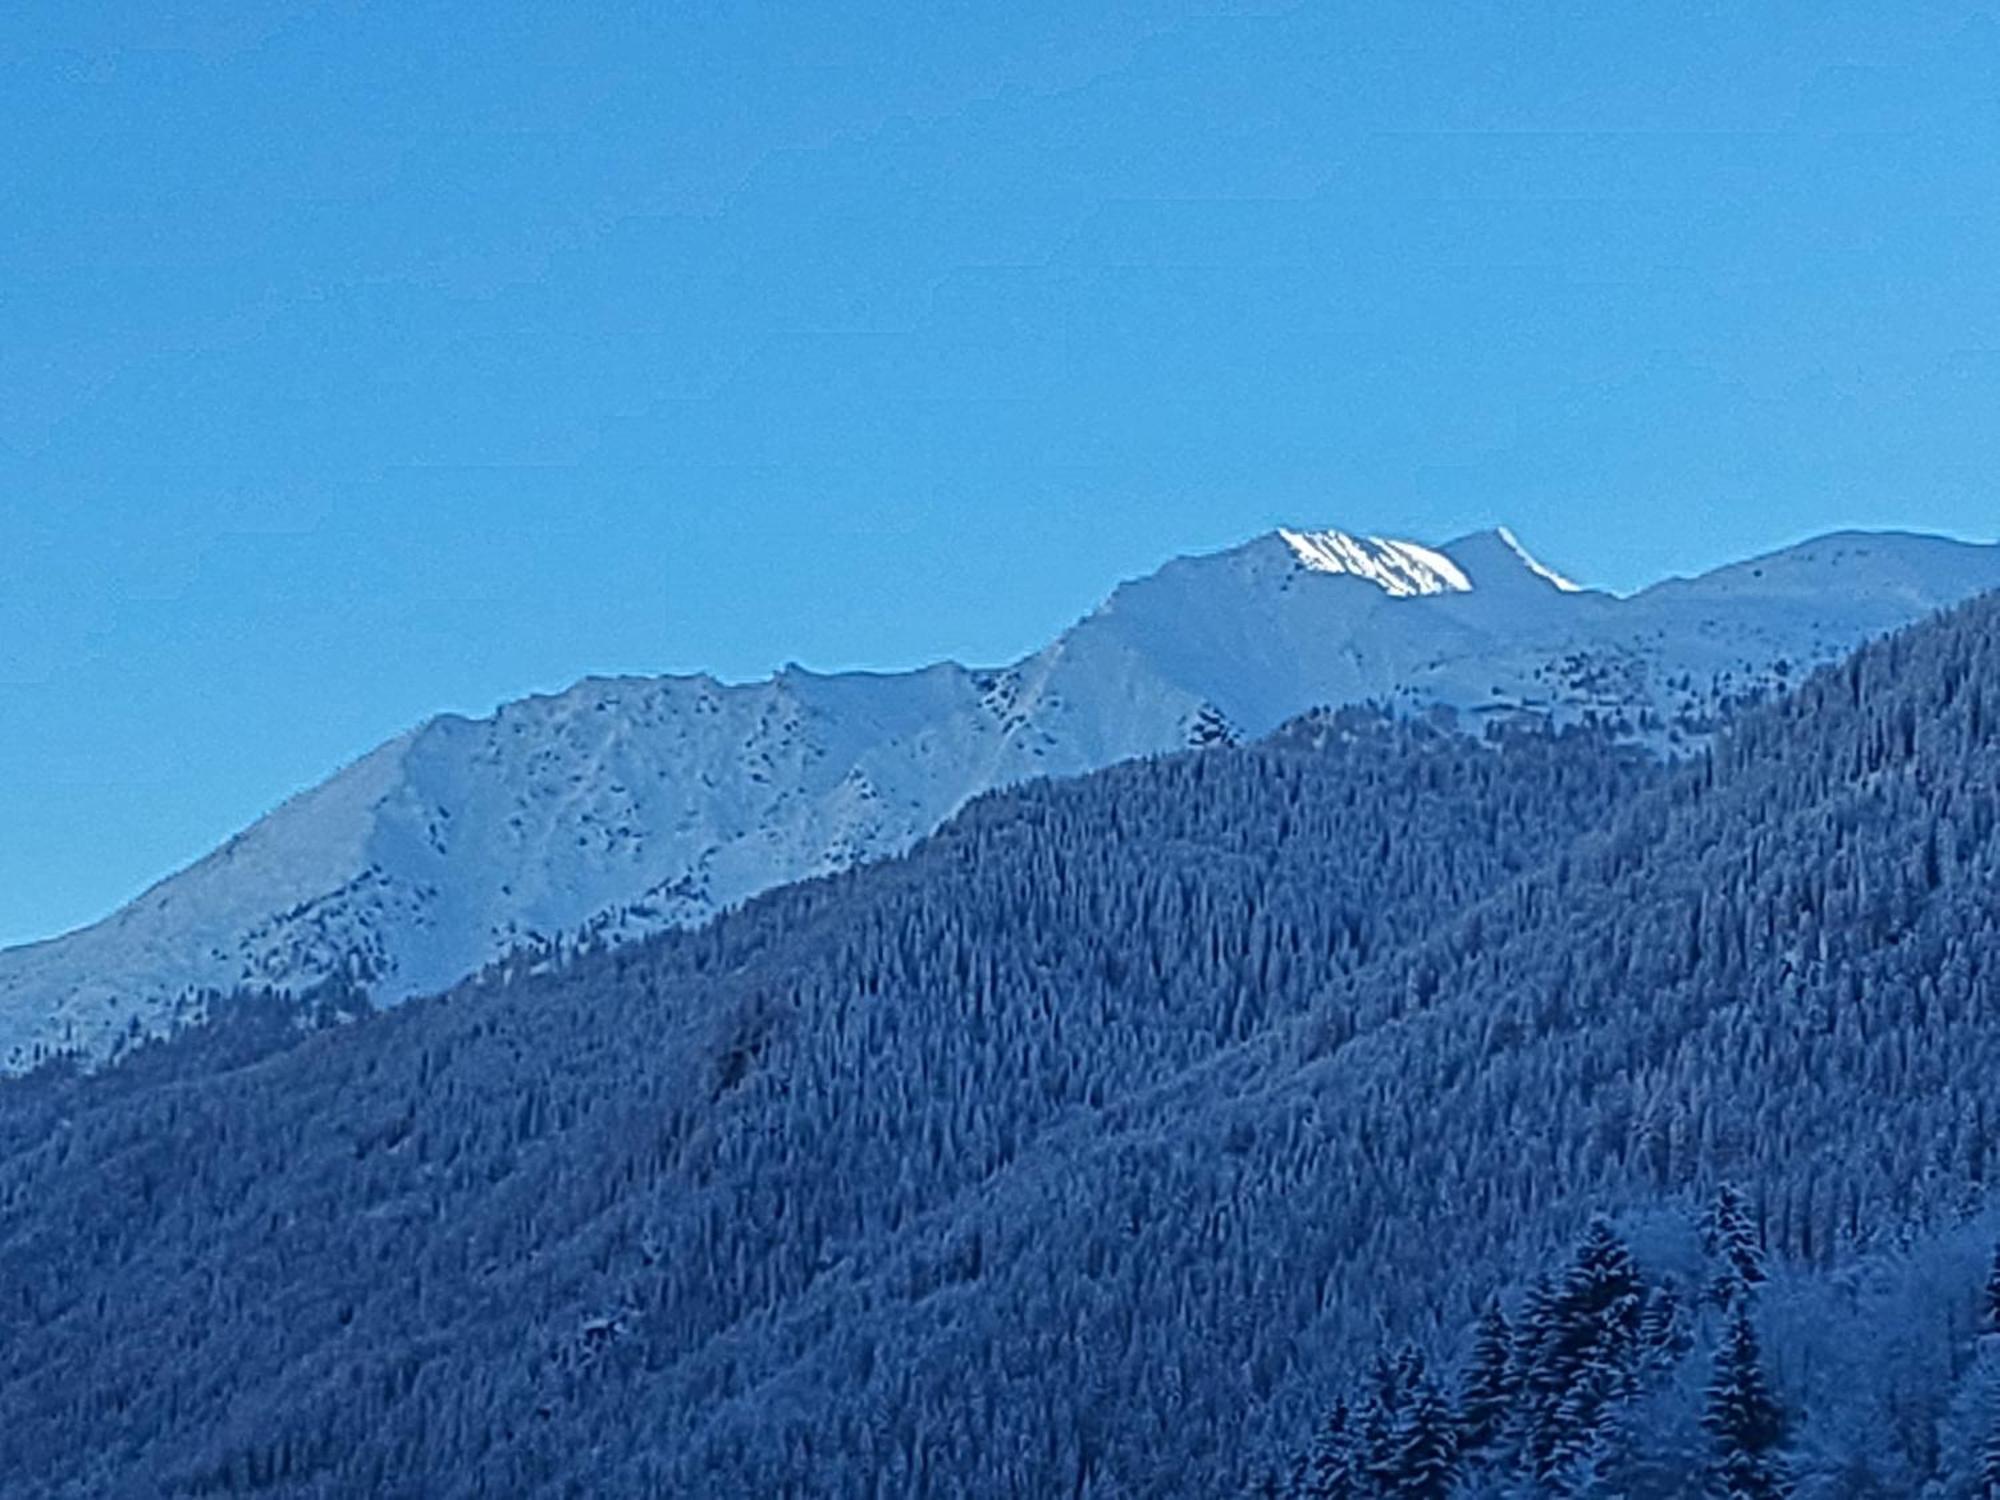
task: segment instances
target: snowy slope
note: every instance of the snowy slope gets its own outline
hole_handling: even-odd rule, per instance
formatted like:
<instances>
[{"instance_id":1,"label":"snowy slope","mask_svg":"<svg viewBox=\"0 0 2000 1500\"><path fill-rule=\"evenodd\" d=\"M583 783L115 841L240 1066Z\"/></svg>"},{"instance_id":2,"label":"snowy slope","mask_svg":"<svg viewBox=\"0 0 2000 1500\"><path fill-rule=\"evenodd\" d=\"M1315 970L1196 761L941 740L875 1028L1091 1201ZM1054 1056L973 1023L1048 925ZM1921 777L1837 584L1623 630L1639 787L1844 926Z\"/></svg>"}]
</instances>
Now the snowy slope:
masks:
<instances>
[{"instance_id":1,"label":"snowy slope","mask_svg":"<svg viewBox=\"0 0 2000 1500\"><path fill-rule=\"evenodd\" d=\"M762 682L729 686L706 677L585 680L562 694L510 703L485 720L443 716L389 742L92 928L0 954L0 1059L18 1068L50 1048L95 1054L199 1012L198 991L247 985L294 989L349 973L386 1001L442 987L509 951L588 931L622 938L701 919L762 889L903 849L978 792L1036 775L1079 773L1134 756L1265 733L1309 706L1374 700L1414 712L1449 705L1470 725L1515 711L1603 717L1668 750L1698 738L1737 695L1775 685L1879 633L2000 583L2000 548L1908 535L1838 535L1622 599L1575 587L1496 530L1437 547L1332 532L1280 531L1221 554L1179 560L1128 584L1045 649L1003 669L975 670L948 663L905 674L825 676L793 669Z\"/></svg>"}]
</instances>

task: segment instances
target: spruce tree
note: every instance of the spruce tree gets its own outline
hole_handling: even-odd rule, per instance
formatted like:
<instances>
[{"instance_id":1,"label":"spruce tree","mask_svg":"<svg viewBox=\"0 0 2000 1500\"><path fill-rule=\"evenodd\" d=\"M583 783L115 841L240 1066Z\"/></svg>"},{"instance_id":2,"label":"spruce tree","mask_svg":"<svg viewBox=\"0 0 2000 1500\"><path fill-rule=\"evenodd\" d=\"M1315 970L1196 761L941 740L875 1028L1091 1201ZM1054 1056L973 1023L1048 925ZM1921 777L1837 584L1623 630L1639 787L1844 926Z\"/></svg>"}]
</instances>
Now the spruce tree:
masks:
<instances>
[{"instance_id":1,"label":"spruce tree","mask_svg":"<svg viewBox=\"0 0 2000 1500\"><path fill-rule=\"evenodd\" d=\"M1535 1474L1547 1479L1584 1450L1609 1406L1630 1394L1635 1374L1644 1287L1630 1251L1602 1218L1592 1221L1563 1280L1536 1311L1535 1345L1524 1373L1524 1395L1529 1424L1525 1453Z\"/></svg>"},{"instance_id":2,"label":"spruce tree","mask_svg":"<svg viewBox=\"0 0 2000 1500\"><path fill-rule=\"evenodd\" d=\"M1632 1438L1619 1414L1615 1413L1591 1432L1568 1459L1551 1483L1549 1492L1582 1500L1629 1493L1629 1487L1625 1483L1631 1459L1630 1444Z\"/></svg>"},{"instance_id":3,"label":"spruce tree","mask_svg":"<svg viewBox=\"0 0 2000 1500\"><path fill-rule=\"evenodd\" d=\"M1447 1500L1458 1475L1457 1443L1452 1411L1434 1380L1419 1375L1414 1390L1406 1392L1403 1418L1399 1428L1393 1480L1383 1491L1404 1500Z\"/></svg>"},{"instance_id":4,"label":"spruce tree","mask_svg":"<svg viewBox=\"0 0 2000 1500\"><path fill-rule=\"evenodd\" d=\"M1703 1421L1713 1440L1716 1454L1711 1468L1712 1491L1722 1500L1779 1500L1790 1492L1790 1479L1779 1449L1785 1435L1784 1419L1763 1372L1759 1346L1747 1309L1739 1302L1717 1353Z\"/></svg>"},{"instance_id":5,"label":"spruce tree","mask_svg":"<svg viewBox=\"0 0 2000 1500\"><path fill-rule=\"evenodd\" d=\"M1558 1379L1548 1372L1556 1342L1556 1293L1552 1276L1544 1273L1536 1278L1524 1298L1515 1335L1513 1376L1514 1404L1510 1419L1512 1453L1525 1471L1533 1473L1546 1446L1546 1433L1553 1416L1548 1390Z\"/></svg>"},{"instance_id":6,"label":"spruce tree","mask_svg":"<svg viewBox=\"0 0 2000 1500\"><path fill-rule=\"evenodd\" d=\"M1360 1493L1387 1492L1392 1488L1397 1471L1398 1437L1401 1424L1404 1393L1396 1366L1378 1352L1372 1376L1372 1391L1361 1411L1359 1440L1354 1453Z\"/></svg>"},{"instance_id":7,"label":"spruce tree","mask_svg":"<svg viewBox=\"0 0 2000 1500\"><path fill-rule=\"evenodd\" d=\"M1299 1449L1293 1456L1286 1479L1284 1493L1287 1500L1314 1500L1312 1469L1312 1450L1310 1446Z\"/></svg>"},{"instance_id":8,"label":"spruce tree","mask_svg":"<svg viewBox=\"0 0 2000 1500\"><path fill-rule=\"evenodd\" d=\"M1406 1343L1398 1354L1394 1369L1396 1384L1400 1396L1407 1399L1427 1377L1427 1362L1421 1350L1413 1343Z\"/></svg>"},{"instance_id":9,"label":"spruce tree","mask_svg":"<svg viewBox=\"0 0 2000 1500\"><path fill-rule=\"evenodd\" d=\"M1702 1222L1704 1248L1717 1264L1709 1294L1718 1305L1728 1309L1743 1293L1766 1280L1759 1237L1739 1189L1724 1183Z\"/></svg>"},{"instance_id":10,"label":"spruce tree","mask_svg":"<svg viewBox=\"0 0 2000 1500\"><path fill-rule=\"evenodd\" d=\"M1489 1300L1479 1319L1461 1382L1459 1434L1460 1451L1468 1455L1482 1454L1496 1443L1507 1421L1517 1388L1513 1332L1496 1296Z\"/></svg>"},{"instance_id":11,"label":"spruce tree","mask_svg":"<svg viewBox=\"0 0 2000 1500\"><path fill-rule=\"evenodd\" d=\"M1639 1327L1639 1341L1646 1359L1662 1364L1671 1364L1687 1352L1691 1338L1682 1316L1681 1298L1674 1282L1670 1279L1662 1281L1647 1298Z\"/></svg>"},{"instance_id":12,"label":"spruce tree","mask_svg":"<svg viewBox=\"0 0 2000 1500\"><path fill-rule=\"evenodd\" d=\"M1302 1487L1302 1500L1352 1500L1360 1493L1357 1481L1355 1448L1356 1434L1348 1403L1342 1398L1336 1400L1324 1419L1314 1440Z\"/></svg>"},{"instance_id":13,"label":"spruce tree","mask_svg":"<svg viewBox=\"0 0 2000 1500\"><path fill-rule=\"evenodd\" d=\"M1555 1297L1554 1277L1545 1271L1536 1276L1523 1297L1514 1333L1514 1360L1511 1380L1517 1392L1528 1384L1530 1373L1551 1340Z\"/></svg>"}]
</instances>

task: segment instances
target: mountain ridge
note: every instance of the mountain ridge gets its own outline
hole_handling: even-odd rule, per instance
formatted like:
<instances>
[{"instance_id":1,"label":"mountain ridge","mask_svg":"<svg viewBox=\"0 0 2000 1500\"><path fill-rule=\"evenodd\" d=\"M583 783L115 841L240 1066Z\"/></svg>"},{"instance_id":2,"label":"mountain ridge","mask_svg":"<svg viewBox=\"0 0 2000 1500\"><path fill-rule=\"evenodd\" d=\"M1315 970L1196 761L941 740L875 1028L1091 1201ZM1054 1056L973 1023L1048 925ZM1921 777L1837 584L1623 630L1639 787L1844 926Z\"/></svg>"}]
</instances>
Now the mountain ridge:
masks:
<instances>
[{"instance_id":1,"label":"mountain ridge","mask_svg":"<svg viewBox=\"0 0 2000 1500\"><path fill-rule=\"evenodd\" d=\"M1580 588L1540 563L1502 526L1439 546L1325 530L1282 529L1127 580L1047 646L1001 668L942 662L904 673L819 673L792 666L756 683L723 683L708 675L586 677L562 692L514 700L482 718L443 714L390 739L96 924L0 954L0 1058L16 1069L61 1049L95 1056L202 1014L204 993L254 987L297 993L329 979L351 980L389 1001L444 987L508 953L590 934L609 942L701 921L763 889L899 852L980 792L1042 775L1078 774L1141 755L1258 736L1312 706L1376 702L1403 714L1446 708L1472 725L1519 713L1608 722L1667 753L1697 745L1727 708L1884 632L2000 582L2000 548L1903 533L1840 533L1622 597Z\"/></svg>"}]
</instances>

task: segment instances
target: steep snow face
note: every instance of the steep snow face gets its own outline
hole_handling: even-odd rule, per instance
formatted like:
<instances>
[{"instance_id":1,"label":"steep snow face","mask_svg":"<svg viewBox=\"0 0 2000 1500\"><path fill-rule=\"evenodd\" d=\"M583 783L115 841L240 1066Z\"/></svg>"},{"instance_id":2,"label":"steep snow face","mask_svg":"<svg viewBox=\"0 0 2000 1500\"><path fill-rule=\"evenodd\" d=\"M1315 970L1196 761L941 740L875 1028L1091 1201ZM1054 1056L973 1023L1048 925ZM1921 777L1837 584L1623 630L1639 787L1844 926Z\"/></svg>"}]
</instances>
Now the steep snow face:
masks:
<instances>
[{"instance_id":1,"label":"steep snow face","mask_svg":"<svg viewBox=\"0 0 2000 1500\"><path fill-rule=\"evenodd\" d=\"M1079 773L1136 756L1257 736L1312 706L1374 702L1408 714L1448 708L1470 729L1519 713L1609 722L1669 753L1699 742L1734 700L1775 688L1868 638L2000 583L2000 549L1917 536L1841 534L1622 599L1582 589L1532 558L1506 530L1483 531L1437 547L1330 531L1282 530L1221 554L1179 560L1128 584L1044 649L1007 667L977 670L946 663L912 673L820 675L791 668L764 682L730 685L705 677L585 680L563 693L510 703L486 719L438 718L390 742L93 927L0 954L0 1062L18 1068L57 1048L104 1056L124 1040L200 1014L200 992L252 985L296 992L333 975L353 976L384 1002L439 988L507 954L589 934L611 942L701 921L763 889L901 851L980 792L1039 775Z\"/></svg>"},{"instance_id":2,"label":"steep snow face","mask_svg":"<svg viewBox=\"0 0 2000 1500\"><path fill-rule=\"evenodd\" d=\"M1279 534L1303 566L1314 571L1350 575L1373 582L1385 592L1397 597L1448 592L1467 592L1472 587L1464 572L1449 556L1415 543L1374 537L1361 538L1336 530L1305 532L1281 529Z\"/></svg>"}]
</instances>

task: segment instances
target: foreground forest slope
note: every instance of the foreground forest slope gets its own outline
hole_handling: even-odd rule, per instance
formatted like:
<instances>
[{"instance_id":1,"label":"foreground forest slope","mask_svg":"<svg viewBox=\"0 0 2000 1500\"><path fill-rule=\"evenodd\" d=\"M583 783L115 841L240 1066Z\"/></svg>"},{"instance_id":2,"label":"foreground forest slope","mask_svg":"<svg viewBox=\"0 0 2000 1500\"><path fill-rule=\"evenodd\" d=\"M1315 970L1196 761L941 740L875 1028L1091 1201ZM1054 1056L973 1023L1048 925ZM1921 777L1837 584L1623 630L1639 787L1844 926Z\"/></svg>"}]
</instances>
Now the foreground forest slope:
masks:
<instances>
[{"instance_id":1,"label":"foreground forest slope","mask_svg":"<svg viewBox=\"0 0 2000 1500\"><path fill-rule=\"evenodd\" d=\"M709 1462L767 1484L808 1483L822 1434L854 1406L852 1348L820 1327L867 1328L870 1377L909 1455L863 1424L874 1465L906 1463L930 1484L967 1493L1205 1494L1230 1486L1262 1452L1297 1439L1357 1354L1407 1336L1448 1361L1480 1303L1573 1240L1591 1212L1693 1208L1726 1179L1743 1183L1776 1264L1827 1272L1880 1245L1951 1222L1985 1202L2000 1103L2000 602L1984 601L1861 654L1738 728L1714 756L1639 797L1542 867L1424 937L1314 992L1307 1014L1042 1142L959 1215L898 1239L880 1261L815 1286L782 1337L744 1338L718 1359L746 1361L777 1346L755 1405L725 1409L676 1483ZM1867 1448L1913 1396L1888 1387L1827 1464L1914 1485L1922 1452ZM1938 1361L1968 1332L1970 1304L1936 1328ZM940 1480L924 1465L937 1431L958 1434ZM774 1453L772 1412L789 1414L786 1442Z\"/></svg>"},{"instance_id":2,"label":"foreground forest slope","mask_svg":"<svg viewBox=\"0 0 2000 1500\"><path fill-rule=\"evenodd\" d=\"M705 930L582 958L551 974L509 972L257 1055L287 1034L280 1009L149 1047L93 1077L42 1076L0 1088L0 1355L9 1492L142 1493L279 1485L289 1493L513 1493L566 1478L638 1493L698 1453L701 1426L746 1398L731 1343L778 1327L804 1294L850 1263L877 1264L896 1240L954 1215L1048 1133L1090 1128L1108 1106L1303 1008L1322 989L1548 855L1662 773L1644 756L1594 736L1527 733L1494 743L1360 714L1306 721L1266 747L1189 755L990 797L905 860L776 893ZM873 1441L850 1432L800 1486L845 1493ZM856 1381L850 1423L881 1399L886 1368ZM827 1336L860 1351L871 1336L834 1316ZM766 1492L766 1482L722 1473L718 1493Z\"/></svg>"},{"instance_id":3,"label":"foreground forest slope","mask_svg":"<svg viewBox=\"0 0 2000 1500\"><path fill-rule=\"evenodd\" d=\"M11 1493L1212 1495L1297 1440L1335 1380L1388 1333L1448 1358L1477 1304L1574 1236L1591 1210L1638 1213L1742 1181L1778 1259L1811 1269L1981 1198L1999 1100L2000 604L1984 600L1863 653L1741 721L1708 758L1668 774L1586 735L1519 735L1494 745L1356 718L1304 720L1267 745L1142 764L988 798L903 861L774 894L708 930L476 984L267 1052L253 1026L195 1033L84 1080L49 1074L0 1091L0 1455Z\"/></svg>"}]
</instances>

